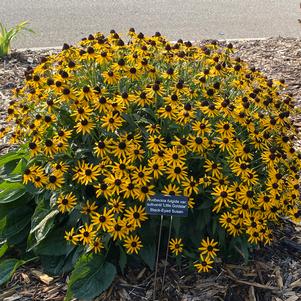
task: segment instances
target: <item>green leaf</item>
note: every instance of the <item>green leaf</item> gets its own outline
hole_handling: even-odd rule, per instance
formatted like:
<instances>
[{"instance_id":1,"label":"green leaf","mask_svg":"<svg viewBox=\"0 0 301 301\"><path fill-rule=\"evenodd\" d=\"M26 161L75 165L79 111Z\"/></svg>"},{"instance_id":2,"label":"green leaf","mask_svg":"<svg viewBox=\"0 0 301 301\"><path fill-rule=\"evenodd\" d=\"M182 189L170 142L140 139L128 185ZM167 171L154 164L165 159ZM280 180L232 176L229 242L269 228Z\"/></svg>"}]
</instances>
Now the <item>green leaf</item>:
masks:
<instances>
[{"instance_id":1,"label":"green leaf","mask_svg":"<svg viewBox=\"0 0 301 301\"><path fill-rule=\"evenodd\" d=\"M156 246L155 244L147 243L149 244L144 244L144 245L140 252L140 256L143 260L149 267L152 271L154 269L156 253Z\"/></svg>"},{"instance_id":2,"label":"green leaf","mask_svg":"<svg viewBox=\"0 0 301 301\"><path fill-rule=\"evenodd\" d=\"M55 219L59 211L56 209L54 210L50 208L45 208L45 203L41 200L36 208L31 220L31 226L32 228L30 232L30 236L28 242L28 251L32 250L35 247L46 237L53 227Z\"/></svg>"},{"instance_id":3,"label":"green leaf","mask_svg":"<svg viewBox=\"0 0 301 301\"><path fill-rule=\"evenodd\" d=\"M27 165L27 160L23 158L21 158L18 163L16 167L14 169L11 174L14 175L19 175L23 173Z\"/></svg>"},{"instance_id":4,"label":"green leaf","mask_svg":"<svg viewBox=\"0 0 301 301\"><path fill-rule=\"evenodd\" d=\"M28 223L22 230L15 235L13 235L7 238L7 241L9 245L18 245L18 248L20 248L23 250L27 249L26 248L26 241L29 234L30 228L30 223Z\"/></svg>"},{"instance_id":5,"label":"green leaf","mask_svg":"<svg viewBox=\"0 0 301 301\"><path fill-rule=\"evenodd\" d=\"M24 205L21 207L19 207L9 210L7 214L0 221L0 239L7 239L13 236L14 236L20 232L30 224L33 209L29 206Z\"/></svg>"},{"instance_id":6,"label":"green leaf","mask_svg":"<svg viewBox=\"0 0 301 301\"><path fill-rule=\"evenodd\" d=\"M16 159L26 158L26 157L24 152L15 151L11 151L6 154L1 156L0 157L0 167L5 165L7 163L11 161L18 160Z\"/></svg>"},{"instance_id":7,"label":"green leaf","mask_svg":"<svg viewBox=\"0 0 301 301\"><path fill-rule=\"evenodd\" d=\"M124 273L124 270L126 266L127 262L127 256L122 247L120 245L120 251L119 262L119 266L121 270L122 273Z\"/></svg>"},{"instance_id":8,"label":"green leaf","mask_svg":"<svg viewBox=\"0 0 301 301\"><path fill-rule=\"evenodd\" d=\"M65 231L64 228L58 228L52 230L34 249L34 250L37 255L58 256L65 255L69 253L69 252L75 247L70 244L64 239L64 235Z\"/></svg>"},{"instance_id":9,"label":"green leaf","mask_svg":"<svg viewBox=\"0 0 301 301\"><path fill-rule=\"evenodd\" d=\"M19 266L20 267L23 263L24 265L24 261L16 259L8 259L0 262L0 286L4 284L8 281L9 281L12 276Z\"/></svg>"},{"instance_id":10,"label":"green leaf","mask_svg":"<svg viewBox=\"0 0 301 301\"><path fill-rule=\"evenodd\" d=\"M5 242L0 248L0 258L3 257L3 256L6 252L8 249L8 244Z\"/></svg>"},{"instance_id":11,"label":"green leaf","mask_svg":"<svg viewBox=\"0 0 301 301\"><path fill-rule=\"evenodd\" d=\"M240 252L239 252L242 256L246 264L247 262L248 264L249 258L249 244L247 240L243 238L242 239L241 237L239 242L240 246L239 248Z\"/></svg>"},{"instance_id":12,"label":"green leaf","mask_svg":"<svg viewBox=\"0 0 301 301\"><path fill-rule=\"evenodd\" d=\"M76 298L86 300L91 300L99 295L109 287L113 281L115 277L116 273L116 269L114 265L108 262L104 262L104 257L99 255L83 255L77 263L70 277L68 285L68 289L67 296L74 295Z\"/></svg>"},{"instance_id":13,"label":"green leaf","mask_svg":"<svg viewBox=\"0 0 301 301\"><path fill-rule=\"evenodd\" d=\"M212 219L212 234L215 235L217 228L218 224L218 220L216 217Z\"/></svg>"},{"instance_id":14,"label":"green leaf","mask_svg":"<svg viewBox=\"0 0 301 301\"><path fill-rule=\"evenodd\" d=\"M173 222L173 226L175 233L176 236L179 236L180 232L181 224L181 217L174 217Z\"/></svg>"},{"instance_id":15,"label":"green leaf","mask_svg":"<svg viewBox=\"0 0 301 301\"><path fill-rule=\"evenodd\" d=\"M0 184L0 204L13 202L18 199L22 197L26 192L25 186L23 184L16 182L10 182L6 181Z\"/></svg>"},{"instance_id":16,"label":"green leaf","mask_svg":"<svg viewBox=\"0 0 301 301\"><path fill-rule=\"evenodd\" d=\"M39 256L43 269L47 274L52 275L57 275L70 272L74 266L71 261L68 256Z\"/></svg>"}]
</instances>

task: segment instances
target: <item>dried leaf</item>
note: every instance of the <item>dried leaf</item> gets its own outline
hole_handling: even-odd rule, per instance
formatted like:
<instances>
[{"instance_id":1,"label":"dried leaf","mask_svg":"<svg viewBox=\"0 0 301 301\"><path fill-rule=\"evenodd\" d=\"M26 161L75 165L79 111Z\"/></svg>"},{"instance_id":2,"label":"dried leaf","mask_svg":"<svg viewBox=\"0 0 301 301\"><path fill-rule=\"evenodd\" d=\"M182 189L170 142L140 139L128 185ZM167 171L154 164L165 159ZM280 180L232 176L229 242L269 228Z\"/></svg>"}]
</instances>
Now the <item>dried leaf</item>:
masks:
<instances>
[{"instance_id":1,"label":"dried leaf","mask_svg":"<svg viewBox=\"0 0 301 301\"><path fill-rule=\"evenodd\" d=\"M47 285L48 285L55 279L52 277L48 276L48 275L41 272L37 270L31 270L31 273L39 280Z\"/></svg>"}]
</instances>

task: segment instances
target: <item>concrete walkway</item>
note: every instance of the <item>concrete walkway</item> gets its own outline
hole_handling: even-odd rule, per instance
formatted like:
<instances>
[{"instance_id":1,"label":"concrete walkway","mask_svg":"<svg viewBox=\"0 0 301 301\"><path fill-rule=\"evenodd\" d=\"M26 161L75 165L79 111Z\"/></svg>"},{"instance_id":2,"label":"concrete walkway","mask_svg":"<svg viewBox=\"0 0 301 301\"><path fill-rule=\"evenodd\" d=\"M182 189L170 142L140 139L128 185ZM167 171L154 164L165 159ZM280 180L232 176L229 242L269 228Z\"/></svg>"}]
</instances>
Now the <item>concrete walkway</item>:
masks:
<instances>
[{"instance_id":1,"label":"concrete walkway","mask_svg":"<svg viewBox=\"0 0 301 301\"><path fill-rule=\"evenodd\" d=\"M205 38L225 39L232 38L258 38L274 36L295 37L301 37L301 24L297 21L301 17L300 0L0 0L0 15L1 21L10 26L24 20L30 20L31 26L35 31L35 35L25 34L19 37L13 45L20 48L29 47L58 46L65 42L74 43L87 34L99 31L106 33L113 28L122 33L126 33L130 27L135 27L137 31L141 31L150 34L159 31L172 40L180 38L192 40L199 40Z\"/></svg>"}]
</instances>

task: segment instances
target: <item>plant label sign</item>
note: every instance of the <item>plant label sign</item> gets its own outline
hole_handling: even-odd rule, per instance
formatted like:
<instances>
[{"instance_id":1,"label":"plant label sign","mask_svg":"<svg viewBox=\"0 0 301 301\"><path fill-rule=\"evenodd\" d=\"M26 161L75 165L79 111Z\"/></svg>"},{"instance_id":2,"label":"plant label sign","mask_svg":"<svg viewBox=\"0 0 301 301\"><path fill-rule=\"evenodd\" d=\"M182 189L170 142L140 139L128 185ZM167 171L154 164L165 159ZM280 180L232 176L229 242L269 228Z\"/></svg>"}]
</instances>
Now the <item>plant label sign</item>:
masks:
<instances>
[{"instance_id":1,"label":"plant label sign","mask_svg":"<svg viewBox=\"0 0 301 301\"><path fill-rule=\"evenodd\" d=\"M188 213L188 198L184 196L159 195L155 195L149 199L148 200L146 204L146 212L150 215L159 215L170 216L187 217Z\"/></svg>"}]
</instances>

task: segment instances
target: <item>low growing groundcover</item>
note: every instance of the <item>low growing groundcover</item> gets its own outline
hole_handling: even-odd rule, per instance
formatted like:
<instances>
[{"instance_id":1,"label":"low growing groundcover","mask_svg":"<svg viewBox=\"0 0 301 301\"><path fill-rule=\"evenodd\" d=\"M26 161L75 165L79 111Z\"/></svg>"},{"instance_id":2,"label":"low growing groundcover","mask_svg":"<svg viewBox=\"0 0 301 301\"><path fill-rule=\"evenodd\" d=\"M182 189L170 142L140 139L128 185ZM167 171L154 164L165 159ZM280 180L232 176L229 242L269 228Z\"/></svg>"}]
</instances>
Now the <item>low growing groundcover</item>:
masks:
<instances>
[{"instance_id":1,"label":"low growing groundcover","mask_svg":"<svg viewBox=\"0 0 301 301\"><path fill-rule=\"evenodd\" d=\"M213 267L216 256L227 260L240 254L247 260L249 249L272 242L274 229L285 216L297 221L299 214L299 154L295 146L297 134L291 118L294 114L294 102L291 96L285 93L285 83L266 79L263 74L232 55L233 49L231 43L224 48L212 43L201 48L180 40L172 45L157 32L152 38L130 30L131 42L125 44L116 32L112 32L106 37L101 34L91 35L77 46L64 45L61 53L43 59L40 65L28 73L24 87L15 90L15 97L8 109L8 120L15 124L2 130L3 135L20 146L18 152L11 152L2 158L1 237L8 248L17 248L39 256L46 272L54 274L73 271L69 283L68 296L90 299L98 295L110 285L117 272L122 273L127 266L139 266L143 262L154 268L155 247L159 217L150 217L145 212L145 203L149 197L158 193L169 195L183 195L189 198L189 217L175 219L170 244L170 251L176 263L187 262L191 269L206 273Z\"/></svg>"}]
</instances>

